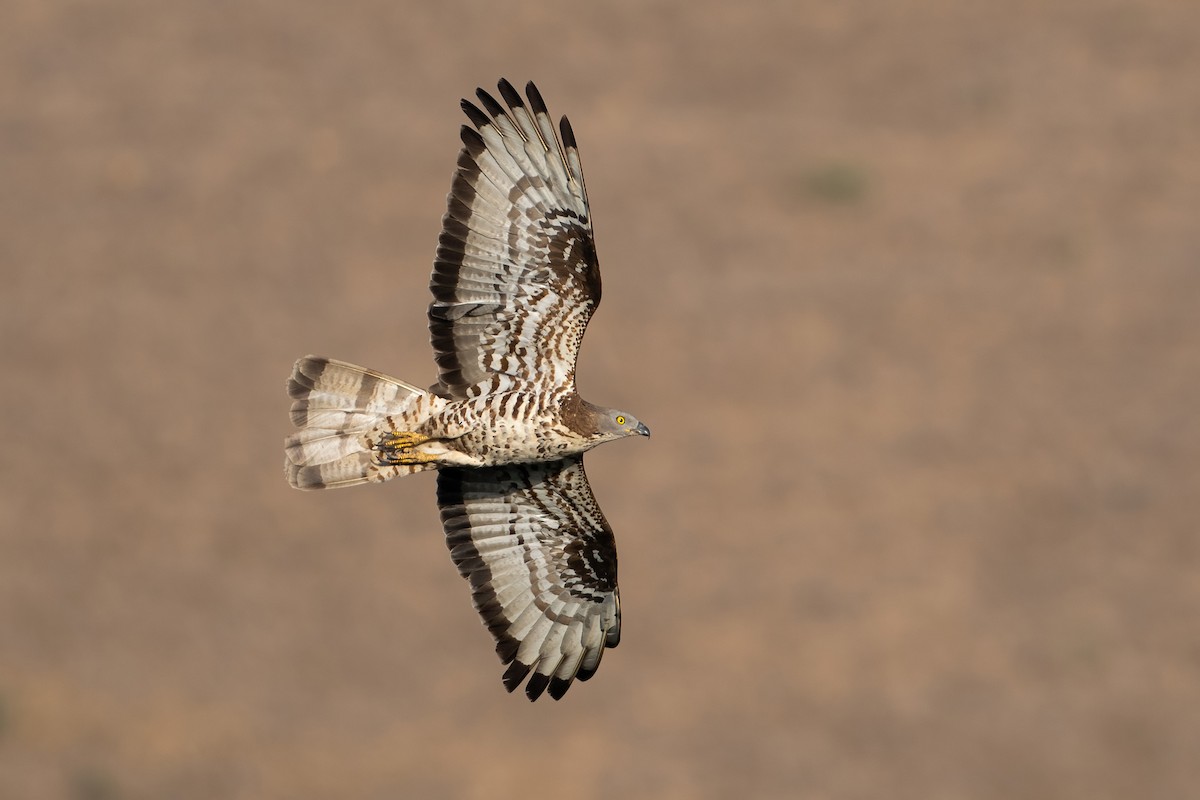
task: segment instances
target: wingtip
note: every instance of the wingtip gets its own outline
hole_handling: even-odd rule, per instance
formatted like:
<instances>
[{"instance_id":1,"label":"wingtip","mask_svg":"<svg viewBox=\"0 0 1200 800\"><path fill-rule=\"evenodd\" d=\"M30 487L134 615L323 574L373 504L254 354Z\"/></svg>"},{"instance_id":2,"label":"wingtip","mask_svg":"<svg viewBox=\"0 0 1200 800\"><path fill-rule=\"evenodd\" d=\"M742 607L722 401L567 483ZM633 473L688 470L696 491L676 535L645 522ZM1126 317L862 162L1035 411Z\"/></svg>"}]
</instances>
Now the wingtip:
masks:
<instances>
[{"instance_id":1,"label":"wingtip","mask_svg":"<svg viewBox=\"0 0 1200 800\"><path fill-rule=\"evenodd\" d=\"M493 118L499 117L505 113L503 108L497 100L492 95L482 88L477 88L476 92L476 96L487 112Z\"/></svg>"},{"instance_id":2,"label":"wingtip","mask_svg":"<svg viewBox=\"0 0 1200 800\"><path fill-rule=\"evenodd\" d=\"M577 149L577 144L574 132L567 116L564 115L560 120L559 126L564 148L571 149Z\"/></svg>"},{"instance_id":3,"label":"wingtip","mask_svg":"<svg viewBox=\"0 0 1200 800\"><path fill-rule=\"evenodd\" d=\"M460 101L460 108L477 128L490 124L490 118L478 107L468 99L462 98Z\"/></svg>"},{"instance_id":4,"label":"wingtip","mask_svg":"<svg viewBox=\"0 0 1200 800\"><path fill-rule=\"evenodd\" d=\"M495 649L502 663L507 664L513 662L519 649L520 641L506 634L496 636L496 642Z\"/></svg>"},{"instance_id":5,"label":"wingtip","mask_svg":"<svg viewBox=\"0 0 1200 800\"><path fill-rule=\"evenodd\" d=\"M505 672L502 678L506 690L511 693L519 686L531 669L531 665L524 664L519 661L513 661Z\"/></svg>"},{"instance_id":6,"label":"wingtip","mask_svg":"<svg viewBox=\"0 0 1200 800\"><path fill-rule=\"evenodd\" d=\"M551 679L548 689L548 693L552 699L556 701L560 700L568 690L572 682L570 679L564 679L556 677Z\"/></svg>"},{"instance_id":7,"label":"wingtip","mask_svg":"<svg viewBox=\"0 0 1200 800\"><path fill-rule=\"evenodd\" d=\"M545 691L551 682L551 676L536 672L529 678L526 688L525 694L531 702L536 701Z\"/></svg>"},{"instance_id":8,"label":"wingtip","mask_svg":"<svg viewBox=\"0 0 1200 800\"><path fill-rule=\"evenodd\" d=\"M531 108L535 114L543 114L547 113L546 105L539 90L532 80L526 83L525 91Z\"/></svg>"},{"instance_id":9,"label":"wingtip","mask_svg":"<svg viewBox=\"0 0 1200 800\"><path fill-rule=\"evenodd\" d=\"M467 125L460 126L460 139L470 154L473 159L476 156L486 148L485 142L477 129ZM467 165L463 164L460 159L459 169L478 168L473 164Z\"/></svg>"},{"instance_id":10,"label":"wingtip","mask_svg":"<svg viewBox=\"0 0 1200 800\"><path fill-rule=\"evenodd\" d=\"M511 83L505 78L501 78L498 82L497 87L502 97L509 106L514 109L524 106L524 102L520 95Z\"/></svg>"}]
</instances>

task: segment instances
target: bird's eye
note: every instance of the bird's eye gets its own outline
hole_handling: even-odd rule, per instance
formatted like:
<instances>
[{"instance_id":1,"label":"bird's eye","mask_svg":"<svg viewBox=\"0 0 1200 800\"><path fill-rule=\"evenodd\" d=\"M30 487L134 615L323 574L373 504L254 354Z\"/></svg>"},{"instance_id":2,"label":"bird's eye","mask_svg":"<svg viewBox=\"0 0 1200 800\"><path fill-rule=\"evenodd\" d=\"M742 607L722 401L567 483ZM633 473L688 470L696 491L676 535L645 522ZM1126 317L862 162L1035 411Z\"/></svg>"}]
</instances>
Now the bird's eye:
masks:
<instances>
[{"instance_id":1,"label":"bird's eye","mask_svg":"<svg viewBox=\"0 0 1200 800\"><path fill-rule=\"evenodd\" d=\"M618 415L615 420L618 425L624 425L627 419L622 415Z\"/></svg>"}]
</instances>

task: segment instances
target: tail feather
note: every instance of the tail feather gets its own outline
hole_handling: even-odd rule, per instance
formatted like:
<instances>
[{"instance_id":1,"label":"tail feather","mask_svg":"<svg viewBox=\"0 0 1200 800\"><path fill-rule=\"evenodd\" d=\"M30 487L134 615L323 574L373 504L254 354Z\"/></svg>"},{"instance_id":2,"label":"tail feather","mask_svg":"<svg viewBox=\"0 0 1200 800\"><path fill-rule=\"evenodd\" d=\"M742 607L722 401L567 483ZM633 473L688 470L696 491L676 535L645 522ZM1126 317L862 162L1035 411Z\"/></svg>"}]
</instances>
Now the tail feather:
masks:
<instances>
[{"instance_id":1,"label":"tail feather","mask_svg":"<svg viewBox=\"0 0 1200 800\"><path fill-rule=\"evenodd\" d=\"M329 463L314 465L302 465L289 461L285 466L285 474L291 486L303 490L310 490L345 487L371 482L382 482L394 477L410 474L428 468L427 465L406 466L402 465L388 466L378 466L370 452L358 452Z\"/></svg>"},{"instance_id":2,"label":"tail feather","mask_svg":"<svg viewBox=\"0 0 1200 800\"><path fill-rule=\"evenodd\" d=\"M403 413L411 396L427 394L422 389L379 372L344 362L310 355L297 361L287 387L289 396L293 398L291 414L293 424L300 428L315 427L333 430L344 430L371 426L384 416Z\"/></svg>"},{"instance_id":3,"label":"tail feather","mask_svg":"<svg viewBox=\"0 0 1200 800\"><path fill-rule=\"evenodd\" d=\"M334 488L384 480L422 470L432 465L379 465L373 447L381 431L412 430L428 407L428 394L425 390L375 371L344 362L307 355L297 362L286 387L293 400L291 420L300 430L287 438L285 444L285 474L291 486L301 489Z\"/></svg>"}]
</instances>

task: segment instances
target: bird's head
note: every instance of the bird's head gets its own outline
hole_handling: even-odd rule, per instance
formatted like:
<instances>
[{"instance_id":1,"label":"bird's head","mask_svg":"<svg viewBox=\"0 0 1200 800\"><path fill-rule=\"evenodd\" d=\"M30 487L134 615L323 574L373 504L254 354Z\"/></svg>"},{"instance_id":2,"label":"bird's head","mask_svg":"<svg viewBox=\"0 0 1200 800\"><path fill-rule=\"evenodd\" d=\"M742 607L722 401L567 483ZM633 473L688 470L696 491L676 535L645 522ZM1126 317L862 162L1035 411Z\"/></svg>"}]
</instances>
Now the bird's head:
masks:
<instances>
[{"instance_id":1,"label":"bird's head","mask_svg":"<svg viewBox=\"0 0 1200 800\"><path fill-rule=\"evenodd\" d=\"M577 393L573 392L564 399L560 412L562 419L571 430L589 440L588 447L604 442L635 435L650 436L650 430L635 417L627 412L595 405L581 399Z\"/></svg>"},{"instance_id":2,"label":"bird's head","mask_svg":"<svg viewBox=\"0 0 1200 800\"><path fill-rule=\"evenodd\" d=\"M633 416L625 412L613 409L598 409L595 418L597 432L603 439L615 439L633 435L650 436L650 429Z\"/></svg>"}]
</instances>

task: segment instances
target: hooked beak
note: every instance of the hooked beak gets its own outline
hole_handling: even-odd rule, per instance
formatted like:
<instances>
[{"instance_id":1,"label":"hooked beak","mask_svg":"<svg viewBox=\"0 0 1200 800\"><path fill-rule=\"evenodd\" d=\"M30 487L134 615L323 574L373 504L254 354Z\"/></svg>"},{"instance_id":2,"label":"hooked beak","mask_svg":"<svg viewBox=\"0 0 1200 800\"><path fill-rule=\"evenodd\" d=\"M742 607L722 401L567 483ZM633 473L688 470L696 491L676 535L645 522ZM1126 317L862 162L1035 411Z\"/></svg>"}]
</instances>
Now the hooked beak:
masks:
<instances>
[{"instance_id":1,"label":"hooked beak","mask_svg":"<svg viewBox=\"0 0 1200 800\"><path fill-rule=\"evenodd\" d=\"M638 434L643 436L650 437L650 431L648 427L643 423L639 422L638 426L633 431Z\"/></svg>"}]
</instances>

